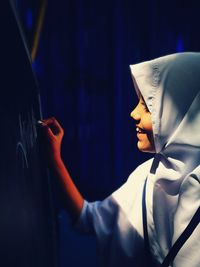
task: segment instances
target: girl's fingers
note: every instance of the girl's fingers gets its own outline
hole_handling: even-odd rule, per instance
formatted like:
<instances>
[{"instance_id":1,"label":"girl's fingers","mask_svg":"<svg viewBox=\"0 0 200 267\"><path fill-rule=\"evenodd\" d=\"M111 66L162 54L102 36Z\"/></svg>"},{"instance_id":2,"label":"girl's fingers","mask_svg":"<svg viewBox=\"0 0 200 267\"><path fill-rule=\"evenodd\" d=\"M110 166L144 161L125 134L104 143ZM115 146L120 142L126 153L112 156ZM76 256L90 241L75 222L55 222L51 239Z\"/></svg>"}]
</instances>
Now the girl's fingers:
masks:
<instances>
[{"instance_id":1,"label":"girl's fingers","mask_svg":"<svg viewBox=\"0 0 200 267\"><path fill-rule=\"evenodd\" d=\"M54 118L53 122L56 127L57 125L57 129L58 128L60 132L63 132L63 129L57 120Z\"/></svg>"},{"instance_id":2,"label":"girl's fingers","mask_svg":"<svg viewBox=\"0 0 200 267\"><path fill-rule=\"evenodd\" d=\"M50 118L41 120L42 123L48 127L49 127L52 133L52 134L57 136L59 135L63 136L64 134L64 132L61 126L58 122L54 117L52 117Z\"/></svg>"},{"instance_id":3,"label":"girl's fingers","mask_svg":"<svg viewBox=\"0 0 200 267\"><path fill-rule=\"evenodd\" d=\"M50 117L52 118L42 119L41 120L42 122L48 125L54 123L55 119L54 117Z\"/></svg>"},{"instance_id":4,"label":"girl's fingers","mask_svg":"<svg viewBox=\"0 0 200 267\"><path fill-rule=\"evenodd\" d=\"M41 124L43 132L45 132L46 135L51 139L55 138L54 137L54 135L51 129L47 124L43 122L43 124Z\"/></svg>"}]
</instances>

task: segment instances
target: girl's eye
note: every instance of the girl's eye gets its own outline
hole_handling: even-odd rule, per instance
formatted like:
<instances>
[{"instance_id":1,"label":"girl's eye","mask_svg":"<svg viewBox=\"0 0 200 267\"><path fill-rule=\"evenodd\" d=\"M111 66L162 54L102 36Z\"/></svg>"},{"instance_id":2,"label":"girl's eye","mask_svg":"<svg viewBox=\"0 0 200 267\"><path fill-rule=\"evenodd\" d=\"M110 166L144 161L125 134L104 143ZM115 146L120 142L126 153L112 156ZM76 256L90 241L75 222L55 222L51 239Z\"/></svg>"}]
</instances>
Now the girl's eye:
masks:
<instances>
[{"instance_id":1,"label":"girl's eye","mask_svg":"<svg viewBox=\"0 0 200 267\"><path fill-rule=\"evenodd\" d=\"M141 102L142 106L143 106L145 111L148 112L149 112L149 110L145 103L143 102Z\"/></svg>"}]
</instances>

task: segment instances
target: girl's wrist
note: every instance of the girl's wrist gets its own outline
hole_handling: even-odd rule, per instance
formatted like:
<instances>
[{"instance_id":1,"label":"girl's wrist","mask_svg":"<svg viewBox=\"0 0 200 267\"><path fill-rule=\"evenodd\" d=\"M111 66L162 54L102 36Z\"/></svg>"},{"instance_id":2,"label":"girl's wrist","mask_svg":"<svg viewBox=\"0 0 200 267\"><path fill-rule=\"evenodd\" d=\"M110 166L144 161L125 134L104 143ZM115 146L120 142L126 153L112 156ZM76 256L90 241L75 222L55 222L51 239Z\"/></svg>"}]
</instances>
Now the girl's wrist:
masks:
<instances>
[{"instance_id":1,"label":"girl's wrist","mask_svg":"<svg viewBox=\"0 0 200 267\"><path fill-rule=\"evenodd\" d=\"M62 164L63 162L62 157L61 159L61 155L52 155L50 158L50 165L56 166Z\"/></svg>"}]
</instances>

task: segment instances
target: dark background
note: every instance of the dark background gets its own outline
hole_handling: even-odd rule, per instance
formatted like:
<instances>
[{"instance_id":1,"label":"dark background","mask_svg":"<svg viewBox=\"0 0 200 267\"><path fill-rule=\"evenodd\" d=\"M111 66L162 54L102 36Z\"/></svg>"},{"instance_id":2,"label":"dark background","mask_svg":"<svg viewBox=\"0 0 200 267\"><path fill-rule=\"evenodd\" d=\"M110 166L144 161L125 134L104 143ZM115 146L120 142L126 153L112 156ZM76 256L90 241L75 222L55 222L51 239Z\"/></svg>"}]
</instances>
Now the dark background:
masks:
<instances>
[{"instance_id":1,"label":"dark background","mask_svg":"<svg viewBox=\"0 0 200 267\"><path fill-rule=\"evenodd\" d=\"M147 0L140 1L128 0L120 1L64 0L56 1L16 0L16 6L19 12L23 28L28 44L30 53L34 45L34 40L41 7L46 2L45 15L37 49L37 53L33 60L33 67L37 76L41 95L42 109L44 117L54 116L59 120L65 131L62 150L64 160L75 182L85 198L91 201L104 198L123 183L134 168L150 156L137 152L134 123L129 115L137 100L133 87L128 64L133 64L167 54L184 51L200 51L199 24L200 4L196 1L170 1ZM84 237L74 232L67 215L62 206L59 191L55 189L54 196L54 202L57 213L57 220L59 267L74 266L97 266L96 259L95 240L91 237Z\"/></svg>"}]
</instances>

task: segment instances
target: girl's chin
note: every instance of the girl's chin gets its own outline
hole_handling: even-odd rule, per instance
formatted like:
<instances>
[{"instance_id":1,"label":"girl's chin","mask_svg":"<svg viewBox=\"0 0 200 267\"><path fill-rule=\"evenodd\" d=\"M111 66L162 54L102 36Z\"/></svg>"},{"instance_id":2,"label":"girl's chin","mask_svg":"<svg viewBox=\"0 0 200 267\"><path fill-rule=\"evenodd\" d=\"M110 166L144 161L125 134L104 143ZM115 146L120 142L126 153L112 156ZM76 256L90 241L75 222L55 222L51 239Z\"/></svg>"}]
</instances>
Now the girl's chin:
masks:
<instances>
[{"instance_id":1,"label":"girl's chin","mask_svg":"<svg viewBox=\"0 0 200 267\"><path fill-rule=\"evenodd\" d=\"M138 149L142 152L153 153L155 153L155 150L154 145L153 147L150 143L146 144L142 143L144 142L138 141L137 145Z\"/></svg>"}]
</instances>

